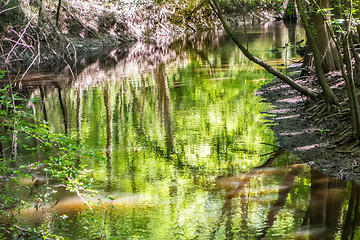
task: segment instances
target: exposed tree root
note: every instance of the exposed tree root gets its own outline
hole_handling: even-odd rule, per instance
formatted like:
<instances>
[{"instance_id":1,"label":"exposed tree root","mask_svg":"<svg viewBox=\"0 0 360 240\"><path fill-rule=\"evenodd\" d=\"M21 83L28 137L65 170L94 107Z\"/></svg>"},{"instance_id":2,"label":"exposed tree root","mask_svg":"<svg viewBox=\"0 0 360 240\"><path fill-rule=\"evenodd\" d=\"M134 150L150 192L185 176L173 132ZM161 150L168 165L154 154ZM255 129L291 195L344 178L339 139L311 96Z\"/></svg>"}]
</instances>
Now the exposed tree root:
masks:
<instances>
[{"instance_id":1,"label":"exposed tree root","mask_svg":"<svg viewBox=\"0 0 360 240\"><path fill-rule=\"evenodd\" d=\"M320 106L319 105L324 103L326 101L323 100L321 100L319 101L311 107L309 107L306 111L307 113L312 112L317 110L314 109L318 109Z\"/></svg>"},{"instance_id":2,"label":"exposed tree root","mask_svg":"<svg viewBox=\"0 0 360 240\"><path fill-rule=\"evenodd\" d=\"M334 141L336 145L344 145L345 143L349 143L351 138L352 138L353 134L350 132L348 132L344 134Z\"/></svg>"},{"instance_id":3,"label":"exposed tree root","mask_svg":"<svg viewBox=\"0 0 360 240\"><path fill-rule=\"evenodd\" d=\"M348 126L336 135L340 136L338 138L334 140L334 143L337 145L342 145L346 143L350 143L354 136L354 135L351 130L352 129L351 126Z\"/></svg>"},{"instance_id":4,"label":"exposed tree root","mask_svg":"<svg viewBox=\"0 0 360 240\"><path fill-rule=\"evenodd\" d=\"M360 145L360 142L357 138L349 147L349 149L354 149Z\"/></svg>"},{"instance_id":5,"label":"exposed tree root","mask_svg":"<svg viewBox=\"0 0 360 240\"><path fill-rule=\"evenodd\" d=\"M324 104L321 110L318 114L319 117L321 117L325 115L326 114L330 113L330 112L332 109L332 104L328 103L324 103Z\"/></svg>"},{"instance_id":6,"label":"exposed tree root","mask_svg":"<svg viewBox=\"0 0 360 240\"><path fill-rule=\"evenodd\" d=\"M323 117L327 114L332 110L332 105L328 103L327 103L323 100L321 100L313 106L307 110L308 113L312 112L311 118L316 118Z\"/></svg>"}]
</instances>

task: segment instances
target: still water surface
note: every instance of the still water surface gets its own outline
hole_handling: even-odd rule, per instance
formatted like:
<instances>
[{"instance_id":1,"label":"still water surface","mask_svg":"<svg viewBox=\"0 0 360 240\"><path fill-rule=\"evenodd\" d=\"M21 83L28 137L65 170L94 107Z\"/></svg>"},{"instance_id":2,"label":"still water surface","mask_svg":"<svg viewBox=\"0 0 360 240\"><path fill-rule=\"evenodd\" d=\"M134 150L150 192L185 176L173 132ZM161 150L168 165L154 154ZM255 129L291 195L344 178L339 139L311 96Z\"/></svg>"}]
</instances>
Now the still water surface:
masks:
<instances>
[{"instance_id":1,"label":"still water surface","mask_svg":"<svg viewBox=\"0 0 360 240\"><path fill-rule=\"evenodd\" d=\"M77 197L63 194L55 207L56 213L71 225L54 225L55 230L72 239L319 239L359 239L359 186L330 178L301 163L296 156L272 146L277 144L273 133L267 125L264 112L272 108L253 93L273 77L246 59L227 36L221 33L208 33L172 41L160 39L154 44L137 43L127 49L118 49L100 56L82 60L73 73L76 79L67 78L70 74L33 76L31 81L23 83L35 86L33 97L42 97L45 104L37 107L54 130L76 136L78 140L104 155L104 160L83 159L83 164L94 170L92 176L99 194L89 201L99 202L90 213ZM299 60L295 54L294 42L302 40L303 32L297 27L286 27L279 23L248 27L246 41L250 50L279 69L284 69L293 61ZM46 221L52 222L56 218L51 214L34 213L30 210L24 217L24 221L39 223Z\"/></svg>"}]
</instances>

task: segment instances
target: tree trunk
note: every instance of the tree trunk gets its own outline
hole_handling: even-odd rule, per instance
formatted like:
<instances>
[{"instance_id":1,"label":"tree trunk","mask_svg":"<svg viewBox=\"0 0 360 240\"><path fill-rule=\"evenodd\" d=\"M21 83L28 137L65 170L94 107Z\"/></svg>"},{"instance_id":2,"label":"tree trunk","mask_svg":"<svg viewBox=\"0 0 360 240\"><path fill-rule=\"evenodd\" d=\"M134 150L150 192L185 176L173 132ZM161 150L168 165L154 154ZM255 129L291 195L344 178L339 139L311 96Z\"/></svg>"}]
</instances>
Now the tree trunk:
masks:
<instances>
[{"instance_id":1,"label":"tree trunk","mask_svg":"<svg viewBox=\"0 0 360 240\"><path fill-rule=\"evenodd\" d=\"M346 75L347 75L344 79L346 83L346 87L348 94L351 114L353 134L358 138L356 139L360 139L360 113L359 100L356 93L356 89L353 76L353 69L351 59L351 55L349 49L350 49L349 45L349 41L345 35L342 40L343 47L344 51L344 61L346 65Z\"/></svg>"},{"instance_id":2,"label":"tree trunk","mask_svg":"<svg viewBox=\"0 0 360 240\"><path fill-rule=\"evenodd\" d=\"M294 166L293 167L286 176L279 188L278 198L277 199L270 208L264 225L262 231L258 233L258 239L262 239L267 235L268 231L274 224L277 219L278 214L284 207L288 198L289 194L292 189L292 188L296 181L295 181L300 172L303 168L304 167Z\"/></svg>"},{"instance_id":3,"label":"tree trunk","mask_svg":"<svg viewBox=\"0 0 360 240\"><path fill-rule=\"evenodd\" d=\"M352 35L349 39L350 41L350 48L352 52L352 54L355 59L355 64L354 81L356 86L359 86L360 84L360 57L356 50L352 39L353 39L356 37Z\"/></svg>"},{"instance_id":4,"label":"tree trunk","mask_svg":"<svg viewBox=\"0 0 360 240\"><path fill-rule=\"evenodd\" d=\"M104 102L106 110L106 123L107 121L106 128L106 148L107 170L107 178L105 190L109 193L112 189L112 185L113 159L113 113L111 103L111 96L109 83L108 81L104 89Z\"/></svg>"},{"instance_id":5,"label":"tree trunk","mask_svg":"<svg viewBox=\"0 0 360 240\"><path fill-rule=\"evenodd\" d=\"M173 125L173 121L171 109L170 93L169 91L168 84L166 76L165 68L165 64L161 62L155 73L157 83L159 99L159 108L161 112L162 120L164 125L165 135L165 139L167 152L167 156L170 157L175 151L175 145Z\"/></svg>"},{"instance_id":6,"label":"tree trunk","mask_svg":"<svg viewBox=\"0 0 360 240\"><path fill-rule=\"evenodd\" d=\"M38 19L38 25L39 29L41 27L42 17L42 12L43 0L40 0L39 3Z\"/></svg>"},{"instance_id":7,"label":"tree trunk","mask_svg":"<svg viewBox=\"0 0 360 240\"><path fill-rule=\"evenodd\" d=\"M346 85L346 89L348 94L352 124L352 131L354 136L360 141L360 109L358 95L357 97L353 73L352 58L350 53L350 48L351 42L351 27L345 25L343 29L347 29L347 33L344 33L342 37L341 46L339 42L335 40L336 38L333 30L327 22L327 27L329 34L335 43L340 61L341 62L345 63L345 68L342 63L340 66L341 73L345 81ZM351 22L351 14L349 18L348 22ZM344 54L340 54L342 47ZM355 49L351 49L351 50L357 54ZM358 59L357 55L354 59ZM352 5L351 8L350 12L352 12ZM324 20L326 18L323 16Z\"/></svg>"},{"instance_id":8,"label":"tree trunk","mask_svg":"<svg viewBox=\"0 0 360 240\"><path fill-rule=\"evenodd\" d=\"M76 117L77 135L77 142L80 144L82 141L81 129L82 127L82 116L81 118L82 112L82 90L80 89L77 90L76 99L76 107L77 105L76 112Z\"/></svg>"},{"instance_id":9,"label":"tree trunk","mask_svg":"<svg viewBox=\"0 0 360 240\"><path fill-rule=\"evenodd\" d=\"M342 18L341 5L341 0L331 0L331 6L335 7L334 8L333 12L334 16L333 15L334 19L340 19Z\"/></svg>"},{"instance_id":10,"label":"tree trunk","mask_svg":"<svg viewBox=\"0 0 360 240\"><path fill-rule=\"evenodd\" d=\"M356 19L360 19L360 3L358 2L357 1L356 11L354 12L354 16ZM359 24L355 24L356 30L358 37L360 37L360 26Z\"/></svg>"},{"instance_id":11,"label":"tree trunk","mask_svg":"<svg viewBox=\"0 0 360 240\"><path fill-rule=\"evenodd\" d=\"M213 0L214 6L213 5L214 10L218 16L223 26L226 31L236 44L246 57L250 60L266 69L267 71L285 82L293 88L306 96L311 97L309 98L314 98L317 96L314 92L307 88L299 85L292 79L288 76L282 73L271 66L260 59L251 54L242 43L234 34L225 21L221 12L221 10L219 4L217 0Z\"/></svg>"},{"instance_id":12,"label":"tree trunk","mask_svg":"<svg viewBox=\"0 0 360 240\"><path fill-rule=\"evenodd\" d=\"M45 92L45 88L44 86L40 86L39 88L40 90L41 102L43 111L44 121L47 122L48 122L48 119L47 114L45 100L46 102Z\"/></svg>"},{"instance_id":13,"label":"tree trunk","mask_svg":"<svg viewBox=\"0 0 360 240\"><path fill-rule=\"evenodd\" d=\"M331 106L331 105L336 104L334 105L339 105L339 103L337 98L334 94L329 85L325 77L324 71L322 65L322 57L321 55L318 47L312 30L307 19L307 17L305 14L305 9L302 0L296 0L299 12L308 38L308 42L313 52L314 56L314 60L315 68L319 83L323 91L323 93L325 97L326 105L326 109L323 110L329 110Z\"/></svg>"},{"instance_id":14,"label":"tree trunk","mask_svg":"<svg viewBox=\"0 0 360 240\"><path fill-rule=\"evenodd\" d=\"M59 101L60 107L63 115L63 119L65 135L68 135L68 117L66 103L66 96L63 101L62 94L62 90L60 86L61 85L57 85Z\"/></svg>"},{"instance_id":15,"label":"tree trunk","mask_svg":"<svg viewBox=\"0 0 360 240\"><path fill-rule=\"evenodd\" d=\"M340 63L334 42L329 35L328 31L326 30L326 26L321 12L315 11L311 19L313 23L315 32L316 32L315 39L317 46L319 49L322 61L321 61L324 73L334 70L340 70ZM328 0L316 0L317 6L315 9L319 8L323 9L325 8L329 8L329 4ZM326 19L329 20L331 19Z\"/></svg>"},{"instance_id":16,"label":"tree trunk","mask_svg":"<svg viewBox=\"0 0 360 240\"><path fill-rule=\"evenodd\" d=\"M360 189L358 186L353 183L352 184L351 189L351 193L345 220L343 226L341 237L342 240L353 239L354 239L355 228L356 229L357 229L358 221L357 219L359 215L359 195L358 193Z\"/></svg>"},{"instance_id":17,"label":"tree trunk","mask_svg":"<svg viewBox=\"0 0 360 240\"><path fill-rule=\"evenodd\" d=\"M58 5L56 15L56 26L58 26L59 16L61 5L61 0L59 0L58 3Z\"/></svg>"}]
</instances>

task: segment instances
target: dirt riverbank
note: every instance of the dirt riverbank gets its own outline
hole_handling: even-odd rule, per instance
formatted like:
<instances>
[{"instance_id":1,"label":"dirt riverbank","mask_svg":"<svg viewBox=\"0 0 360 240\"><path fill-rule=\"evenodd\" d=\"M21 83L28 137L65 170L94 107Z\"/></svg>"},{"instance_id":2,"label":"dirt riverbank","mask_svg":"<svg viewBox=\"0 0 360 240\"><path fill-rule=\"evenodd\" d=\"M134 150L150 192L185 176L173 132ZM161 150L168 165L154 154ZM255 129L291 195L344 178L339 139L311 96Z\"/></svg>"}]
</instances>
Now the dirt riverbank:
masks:
<instances>
[{"instance_id":1,"label":"dirt riverbank","mask_svg":"<svg viewBox=\"0 0 360 240\"><path fill-rule=\"evenodd\" d=\"M201 5L197 7L185 2L177 2L162 4L155 1L124 1L120 4L116 2L100 1L95 3L83 1L65 1L59 6L54 2L25 2L17 0L0 4L0 10L7 9L0 16L0 69L15 73L33 70L52 71L62 65L72 66L76 64L77 59L82 58L87 55L101 54L104 50L137 41L163 41L168 38L177 37L181 35L190 35L196 32L207 31L221 28L221 25L213 11L209 8ZM274 10L270 11L266 9L278 9L275 5L248 6L247 4L232 3L223 7L228 20L233 27L238 27L246 22L253 24L276 19L279 13Z\"/></svg>"},{"instance_id":2,"label":"dirt riverbank","mask_svg":"<svg viewBox=\"0 0 360 240\"><path fill-rule=\"evenodd\" d=\"M340 129L350 125L350 120L345 111L339 114L334 112L322 117L317 117L311 109L316 103L312 101L307 101L306 97L302 96L279 79L275 79L264 86L256 93L263 97L265 102L273 105L273 109L268 112L268 120L274 123L270 126L275 133L279 145L283 148L292 152L300 157L302 161L334 177L340 178L347 181L353 181L360 184L360 154L359 147L351 146L351 143L341 144L335 142L339 139ZM344 104L342 109L346 109L344 82L336 73L328 74L329 81L335 93ZM307 79L303 79L297 81L305 86L311 84L311 80Z\"/></svg>"}]
</instances>

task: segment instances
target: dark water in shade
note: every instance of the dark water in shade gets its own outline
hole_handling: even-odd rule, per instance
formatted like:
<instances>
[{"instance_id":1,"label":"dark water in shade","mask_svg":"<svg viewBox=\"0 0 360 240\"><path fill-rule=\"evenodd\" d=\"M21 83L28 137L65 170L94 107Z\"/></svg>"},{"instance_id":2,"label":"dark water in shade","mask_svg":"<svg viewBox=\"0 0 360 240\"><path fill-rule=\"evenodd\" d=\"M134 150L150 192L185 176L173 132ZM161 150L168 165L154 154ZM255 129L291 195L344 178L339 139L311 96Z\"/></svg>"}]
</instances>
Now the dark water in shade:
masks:
<instances>
[{"instance_id":1,"label":"dark water in shade","mask_svg":"<svg viewBox=\"0 0 360 240\"><path fill-rule=\"evenodd\" d=\"M102 153L105 160L82 159L82 163L95 170L92 175L99 195L89 200L95 203L93 211L89 211L76 196L63 193L54 210L62 220L50 211L37 211L30 209L22 212L23 221L39 224L45 221L53 223L55 230L71 239L317 239L359 239L359 189L357 185L330 178L301 163L297 157L272 146L276 144L273 133L265 123L266 111L271 108L253 93L273 77L259 67L247 61L228 37L220 33L208 33L172 41L159 39L157 44L137 43L129 49L118 49L97 58L81 60L74 80L65 73L54 75L32 75L23 81L24 86L33 85L32 97L42 97L45 104L36 106L38 111L42 112L54 131L76 136L79 141ZM299 28L289 28L277 23L248 28L246 40L250 50L279 69L285 69L291 62L296 60L294 44L302 39L303 33Z\"/></svg>"}]
</instances>

